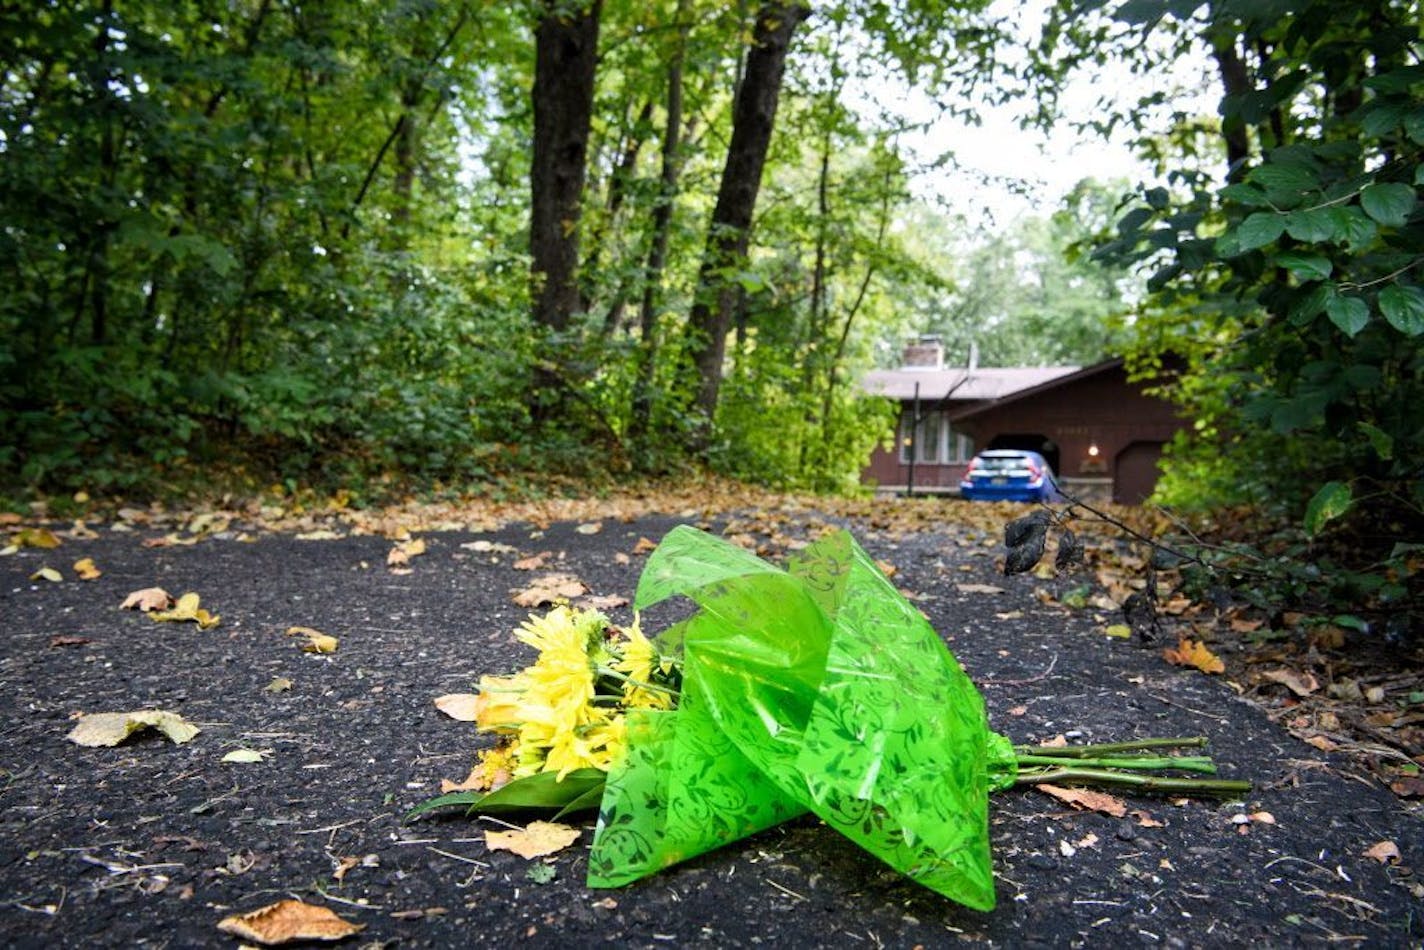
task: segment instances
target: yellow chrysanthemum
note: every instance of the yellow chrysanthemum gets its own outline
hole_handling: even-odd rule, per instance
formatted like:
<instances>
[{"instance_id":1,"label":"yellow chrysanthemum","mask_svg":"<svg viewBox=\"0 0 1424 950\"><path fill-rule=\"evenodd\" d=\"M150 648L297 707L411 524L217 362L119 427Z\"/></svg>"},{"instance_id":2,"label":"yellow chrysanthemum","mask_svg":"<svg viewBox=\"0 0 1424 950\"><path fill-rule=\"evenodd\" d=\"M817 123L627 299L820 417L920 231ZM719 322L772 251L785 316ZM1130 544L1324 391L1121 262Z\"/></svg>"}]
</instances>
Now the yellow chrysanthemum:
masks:
<instances>
[{"instance_id":1,"label":"yellow chrysanthemum","mask_svg":"<svg viewBox=\"0 0 1424 950\"><path fill-rule=\"evenodd\" d=\"M671 698L667 693L644 688L643 684L651 683L656 669L660 667L660 657L654 645L641 632L639 624L635 623L622 631L627 641L622 647L622 658L614 664L614 668L632 680L623 684L623 702L629 708L668 709L671 704Z\"/></svg>"}]
</instances>

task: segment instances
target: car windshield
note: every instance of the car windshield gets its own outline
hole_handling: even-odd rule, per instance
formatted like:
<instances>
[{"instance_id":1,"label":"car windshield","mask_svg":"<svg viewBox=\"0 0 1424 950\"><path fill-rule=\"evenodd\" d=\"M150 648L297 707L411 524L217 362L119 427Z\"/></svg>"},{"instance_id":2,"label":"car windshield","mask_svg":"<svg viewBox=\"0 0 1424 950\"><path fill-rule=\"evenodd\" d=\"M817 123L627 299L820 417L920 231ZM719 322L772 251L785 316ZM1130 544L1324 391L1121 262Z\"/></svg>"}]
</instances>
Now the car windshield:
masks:
<instances>
[{"instance_id":1,"label":"car windshield","mask_svg":"<svg viewBox=\"0 0 1424 950\"><path fill-rule=\"evenodd\" d=\"M993 471L1003 471L1028 468L1032 463L1028 458L1023 456L980 456L976 468Z\"/></svg>"}]
</instances>

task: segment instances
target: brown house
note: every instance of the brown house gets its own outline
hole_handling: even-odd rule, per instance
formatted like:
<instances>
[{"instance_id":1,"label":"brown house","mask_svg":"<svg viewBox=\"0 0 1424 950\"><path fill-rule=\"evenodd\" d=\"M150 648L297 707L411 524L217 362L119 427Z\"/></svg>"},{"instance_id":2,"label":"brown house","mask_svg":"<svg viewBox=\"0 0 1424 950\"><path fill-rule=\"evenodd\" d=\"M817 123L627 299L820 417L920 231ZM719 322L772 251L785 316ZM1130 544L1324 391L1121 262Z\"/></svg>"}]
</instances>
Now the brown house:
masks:
<instances>
[{"instance_id":1,"label":"brown house","mask_svg":"<svg viewBox=\"0 0 1424 950\"><path fill-rule=\"evenodd\" d=\"M902 369L871 372L862 382L865 392L898 400L902 408L894 449L877 448L862 475L862 482L892 493L954 493L975 451L982 449L1026 449L1044 454L1063 489L1080 498L1135 504L1146 498L1155 487L1162 447L1183 424L1170 403L1143 393L1143 385L1129 381L1121 358L1086 367L979 368L972 358L968 367L944 368L942 347L936 338L924 338L907 348Z\"/></svg>"}]
</instances>

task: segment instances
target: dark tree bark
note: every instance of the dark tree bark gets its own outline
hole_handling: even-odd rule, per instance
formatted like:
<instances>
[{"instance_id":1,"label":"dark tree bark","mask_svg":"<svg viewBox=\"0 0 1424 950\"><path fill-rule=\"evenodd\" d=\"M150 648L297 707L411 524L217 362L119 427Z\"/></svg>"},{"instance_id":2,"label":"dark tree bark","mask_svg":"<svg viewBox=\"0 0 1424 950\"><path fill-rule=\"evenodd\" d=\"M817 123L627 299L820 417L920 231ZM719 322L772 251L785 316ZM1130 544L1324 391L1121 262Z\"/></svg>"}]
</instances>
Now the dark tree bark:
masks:
<instances>
[{"instance_id":1,"label":"dark tree bark","mask_svg":"<svg viewBox=\"0 0 1424 950\"><path fill-rule=\"evenodd\" d=\"M683 104L683 67L689 30L687 18L689 0L679 0L676 15L679 34L668 69L666 129L663 144L659 195L652 213L652 235L646 262L640 311L640 342L637 372L632 401L629 434L634 441L642 440L650 428L653 384L656 370L659 292L665 267L674 200L679 176Z\"/></svg>"},{"instance_id":2,"label":"dark tree bark","mask_svg":"<svg viewBox=\"0 0 1424 950\"><path fill-rule=\"evenodd\" d=\"M601 0L596 0L576 14L562 14L555 3L548 3L536 31L536 63L533 93L534 130L531 177L532 202L531 237L534 324L555 332L565 330L581 302L577 278L580 202L586 174L586 158L592 109Z\"/></svg>"},{"instance_id":3,"label":"dark tree bark","mask_svg":"<svg viewBox=\"0 0 1424 950\"><path fill-rule=\"evenodd\" d=\"M1236 47L1235 35L1228 35L1212 41L1213 56L1216 61L1226 97L1244 97L1251 89L1251 82L1247 68ZM1227 151L1229 181L1239 181L1245 174L1245 161L1249 156L1249 142L1246 123L1237 115L1223 120L1222 131Z\"/></svg>"},{"instance_id":4,"label":"dark tree bark","mask_svg":"<svg viewBox=\"0 0 1424 950\"><path fill-rule=\"evenodd\" d=\"M745 258L753 215L781 91L787 53L795 29L811 14L809 8L795 2L768 2L757 14L752 44L734 106L733 128L688 326L687 357L699 377L694 409L701 417L700 438L705 439L718 403L727 335L737 298L736 283L725 275Z\"/></svg>"}]
</instances>

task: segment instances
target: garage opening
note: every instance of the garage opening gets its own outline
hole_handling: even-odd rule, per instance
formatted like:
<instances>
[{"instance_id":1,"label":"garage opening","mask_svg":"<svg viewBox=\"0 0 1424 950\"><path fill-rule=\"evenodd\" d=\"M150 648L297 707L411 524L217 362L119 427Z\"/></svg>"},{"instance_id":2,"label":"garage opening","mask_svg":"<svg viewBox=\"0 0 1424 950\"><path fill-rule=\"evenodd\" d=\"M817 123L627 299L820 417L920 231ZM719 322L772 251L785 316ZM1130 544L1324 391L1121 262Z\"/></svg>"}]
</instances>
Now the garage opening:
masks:
<instances>
[{"instance_id":1,"label":"garage opening","mask_svg":"<svg viewBox=\"0 0 1424 950\"><path fill-rule=\"evenodd\" d=\"M1001 434L994 437L986 447L991 450L998 449L1033 451L1042 455L1056 475L1060 473L1060 450L1056 443L1040 434Z\"/></svg>"}]
</instances>

